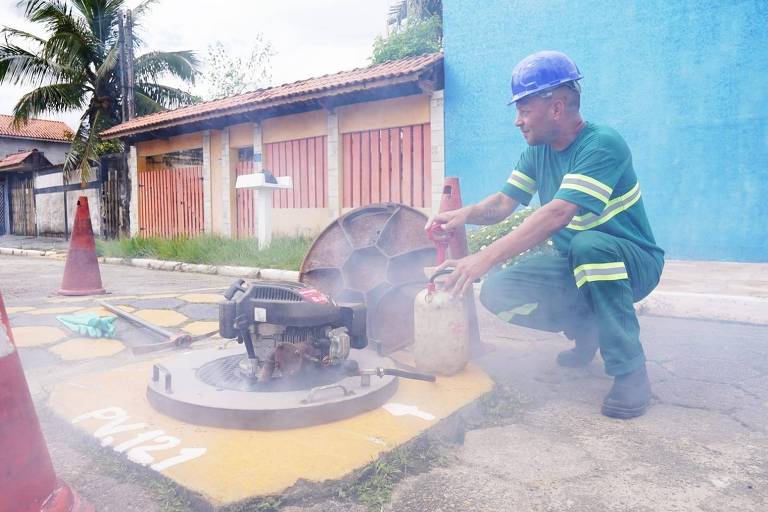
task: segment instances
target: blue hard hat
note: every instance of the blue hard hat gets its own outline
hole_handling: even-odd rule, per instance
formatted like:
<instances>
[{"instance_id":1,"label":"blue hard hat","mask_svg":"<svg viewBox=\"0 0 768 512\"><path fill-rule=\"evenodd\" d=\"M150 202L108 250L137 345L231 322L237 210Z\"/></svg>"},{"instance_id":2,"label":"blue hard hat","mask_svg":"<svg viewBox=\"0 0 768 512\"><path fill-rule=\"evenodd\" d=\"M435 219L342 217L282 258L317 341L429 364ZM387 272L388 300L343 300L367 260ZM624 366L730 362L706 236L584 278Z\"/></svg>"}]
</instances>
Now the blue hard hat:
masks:
<instances>
[{"instance_id":1,"label":"blue hard hat","mask_svg":"<svg viewBox=\"0 0 768 512\"><path fill-rule=\"evenodd\" d=\"M570 82L582 79L583 77L573 60L564 53L555 51L541 51L526 57L516 65L512 73L511 87L513 95L509 103L514 103L530 95Z\"/></svg>"}]
</instances>

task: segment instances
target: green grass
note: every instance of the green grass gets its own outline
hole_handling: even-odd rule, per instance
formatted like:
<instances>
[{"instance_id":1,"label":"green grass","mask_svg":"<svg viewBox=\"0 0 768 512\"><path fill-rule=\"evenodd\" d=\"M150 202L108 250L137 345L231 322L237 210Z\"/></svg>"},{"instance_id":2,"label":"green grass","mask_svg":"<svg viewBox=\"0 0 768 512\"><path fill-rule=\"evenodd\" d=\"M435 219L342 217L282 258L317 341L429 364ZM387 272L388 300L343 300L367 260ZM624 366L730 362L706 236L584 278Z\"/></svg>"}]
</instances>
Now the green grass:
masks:
<instances>
[{"instance_id":1,"label":"green grass","mask_svg":"<svg viewBox=\"0 0 768 512\"><path fill-rule=\"evenodd\" d=\"M339 488L337 492L337 499L348 500L363 504L371 510L379 510L390 501L392 492L397 483L408 476L428 472L431 468L447 464L447 459L444 447L434 440L424 436L413 441L407 445L399 447L377 459L364 468L358 478L354 481Z\"/></svg>"},{"instance_id":2,"label":"green grass","mask_svg":"<svg viewBox=\"0 0 768 512\"><path fill-rule=\"evenodd\" d=\"M97 240L97 252L98 256L129 258L147 258L199 264L245 266L291 270L298 270L300 265L312 242L309 237L275 238L267 249L260 251L255 240L239 240L207 235L193 238L183 237L168 239L152 237L147 238L137 237L106 241Z\"/></svg>"}]
</instances>

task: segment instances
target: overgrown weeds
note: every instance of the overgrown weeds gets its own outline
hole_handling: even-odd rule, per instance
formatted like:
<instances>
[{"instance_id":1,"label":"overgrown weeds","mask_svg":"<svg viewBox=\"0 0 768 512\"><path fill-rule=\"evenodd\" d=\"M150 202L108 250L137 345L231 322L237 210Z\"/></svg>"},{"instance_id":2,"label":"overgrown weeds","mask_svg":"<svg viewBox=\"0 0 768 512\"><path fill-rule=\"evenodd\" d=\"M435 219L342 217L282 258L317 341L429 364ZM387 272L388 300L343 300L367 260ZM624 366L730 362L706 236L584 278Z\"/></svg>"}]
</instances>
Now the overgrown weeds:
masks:
<instances>
[{"instance_id":1,"label":"overgrown weeds","mask_svg":"<svg viewBox=\"0 0 768 512\"><path fill-rule=\"evenodd\" d=\"M392 492L397 483L408 476L426 472L435 467L444 465L448 462L445 449L440 443L426 436L423 436L404 446L399 447L384 455L364 468L358 477L354 481L339 488L337 497L343 500L351 500L362 504L373 510L379 510L390 501Z\"/></svg>"},{"instance_id":2,"label":"overgrown weeds","mask_svg":"<svg viewBox=\"0 0 768 512\"><path fill-rule=\"evenodd\" d=\"M199 264L245 266L291 270L298 270L302 261L312 242L309 237L283 237L274 239L269 247L259 251L256 241L251 239L240 240L208 235L196 237L179 237L168 239L153 237L136 237L107 241L97 240L97 253L101 256L127 258L149 258Z\"/></svg>"}]
</instances>

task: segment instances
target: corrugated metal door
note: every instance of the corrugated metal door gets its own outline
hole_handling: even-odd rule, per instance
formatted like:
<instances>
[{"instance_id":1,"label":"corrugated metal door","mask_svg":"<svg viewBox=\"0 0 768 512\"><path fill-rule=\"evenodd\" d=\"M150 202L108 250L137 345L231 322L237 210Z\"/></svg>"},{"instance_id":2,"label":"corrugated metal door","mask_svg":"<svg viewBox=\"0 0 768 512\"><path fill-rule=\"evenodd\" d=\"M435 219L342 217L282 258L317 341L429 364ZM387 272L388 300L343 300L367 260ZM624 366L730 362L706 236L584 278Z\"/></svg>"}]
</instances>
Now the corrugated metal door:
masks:
<instances>
[{"instance_id":1,"label":"corrugated metal door","mask_svg":"<svg viewBox=\"0 0 768 512\"><path fill-rule=\"evenodd\" d=\"M251 189L236 189L237 227L237 238L251 238L255 237L254 191ZM236 165L236 176L244 175L253 173L253 162L249 160L240 160Z\"/></svg>"},{"instance_id":2,"label":"corrugated metal door","mask_svg":"<svg viewBox=\"0 0 768 512\"><path fill-rule=\"evenodd\" d=\"M327 206L327 173L326 136L315 137L265 144L265 161L264 168L277 176L291 176L293 180L293 189L276 191L273 195L273 208L323 208Z\"/></svg>"},{"instance_id":3,"label":"corrugated metal door","mask_svg":"<svg viewBox=\"0 0 768 512\"><path fill-rule=\"evenodd\" d=\"M139 172L139 223L141 236L156 236L168 238L178 236L194 236L204 233L203 189L202 166L183 167Z\"/></svg>"},{"instance_id":4,"label":"corrugated metal door","mask_svg":"<svg viewBox=\"0 0 768 512\"><path fill-rule=\"evenodd\" d=\"M383 202L394 202L416 207L427 208L431 206L431 158L430 123L343 134L343 189L342 206L347 208L364 206L369 204Z\"/></svg>"},{"instance_id":5,"label":"corrugated metal door","mask_svg":"<svg viewBox=\"0 0 768 512\"><path fill-rule=\"evenodd\" d=\"M20 175L14 177L11 181L11 230L12 234L26 236L36 236L34 184L34 178L30 175Z\"/></svg>"}]
</instances>

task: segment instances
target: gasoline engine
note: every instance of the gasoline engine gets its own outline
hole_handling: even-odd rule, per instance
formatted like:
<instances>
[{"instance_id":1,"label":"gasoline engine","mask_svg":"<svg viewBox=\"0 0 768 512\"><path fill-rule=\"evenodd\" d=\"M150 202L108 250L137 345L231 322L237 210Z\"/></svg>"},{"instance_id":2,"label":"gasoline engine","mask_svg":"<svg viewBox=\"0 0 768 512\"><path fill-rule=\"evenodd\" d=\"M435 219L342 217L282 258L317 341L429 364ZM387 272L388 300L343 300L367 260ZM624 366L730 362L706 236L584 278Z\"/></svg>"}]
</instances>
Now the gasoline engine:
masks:
<instances>
[{"instance_id":1,"label":"gasoline engine","mask_svg":"<svg viewBox=\"0 0 768 512\"><path fill-rule=\"evenodd\" d=\"M339 367L348 359L351 348L361 349L367 345L366 330L366 310L363 304L336 304L332 299L315 288L301 283L273 281L263 281L246 284L245 280L239 279L224 293L225 301L219 305L219 330L222 337L236 340L245 346L247 356L240 361L238 370L241 376L258 383L266 383L274 379L284 379L301 373L309 367L316 369Z\"/></svg>"}]
</instances>

